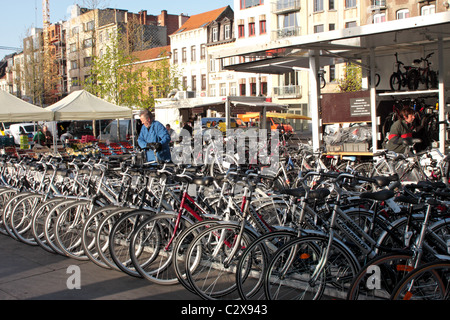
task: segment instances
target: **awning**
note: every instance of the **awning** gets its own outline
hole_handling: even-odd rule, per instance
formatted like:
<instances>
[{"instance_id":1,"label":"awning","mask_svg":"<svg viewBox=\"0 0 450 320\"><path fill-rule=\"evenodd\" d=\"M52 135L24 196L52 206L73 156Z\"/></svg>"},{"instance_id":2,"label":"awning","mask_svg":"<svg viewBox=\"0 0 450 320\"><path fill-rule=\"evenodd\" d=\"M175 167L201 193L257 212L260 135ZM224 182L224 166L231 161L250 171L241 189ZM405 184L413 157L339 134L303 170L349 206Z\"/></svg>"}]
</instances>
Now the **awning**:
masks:
<instances>
[{"instance_id":1,"label":"awning","mask_svg":"<svg viewBox=\"0 0 450 320\"><path fill-rule=\"evenodd\" d=\"M296 114L288 113L279 113L270 112L266 113L266 118L272 118L291 119L308 120L312 120L312 118L305 116ZM242 120L247 122L250 119L259 118L261 113L257 112L252 112L254 113L249 113L243 114L239 116Z\"/></svg>"}]
</instances>

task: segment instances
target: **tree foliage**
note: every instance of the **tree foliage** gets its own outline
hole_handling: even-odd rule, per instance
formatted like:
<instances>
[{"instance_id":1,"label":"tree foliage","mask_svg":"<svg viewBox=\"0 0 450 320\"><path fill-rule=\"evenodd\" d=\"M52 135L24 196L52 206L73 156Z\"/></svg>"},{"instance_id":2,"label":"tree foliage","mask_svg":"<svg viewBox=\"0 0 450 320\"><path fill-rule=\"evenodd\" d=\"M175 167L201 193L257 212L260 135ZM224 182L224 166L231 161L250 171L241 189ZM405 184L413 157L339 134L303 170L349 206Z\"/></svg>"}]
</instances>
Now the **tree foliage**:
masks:
<instances>
[{"instance_id":1,"label":"tree foliage","mask_svg":"<svg viewBox=\"0 0 450 320\"><path fill-rule=\"evenodd\" d=\"M361 67L355 64L351 63L347 63L345 69L345 74L343 79L339 81L339 88L341 92L351 92L360 91L362 88L362 72Z\"/></svg>"}]
</instances>

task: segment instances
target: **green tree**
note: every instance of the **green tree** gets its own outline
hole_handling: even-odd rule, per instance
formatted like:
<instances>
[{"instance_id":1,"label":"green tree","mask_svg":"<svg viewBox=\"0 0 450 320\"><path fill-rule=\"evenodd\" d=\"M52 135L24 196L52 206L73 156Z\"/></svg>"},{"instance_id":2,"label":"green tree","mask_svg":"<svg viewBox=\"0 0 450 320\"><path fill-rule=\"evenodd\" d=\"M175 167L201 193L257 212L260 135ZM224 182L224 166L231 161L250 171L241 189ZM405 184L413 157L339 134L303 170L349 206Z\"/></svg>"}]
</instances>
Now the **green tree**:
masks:
<instances>
[{"instance_id":1,"label":"green tree","mask_svg":"<svg viewBox=\"0 0 450 320\"><path fill-rule=\"evenodd\" d=\"M347 63L345 68L345 72L344 79L340 80L339 83L339 88L341 92L351 92L360 91L362 88L362 71L361 67L353 63Z\"/></svg>"}]
</instances>

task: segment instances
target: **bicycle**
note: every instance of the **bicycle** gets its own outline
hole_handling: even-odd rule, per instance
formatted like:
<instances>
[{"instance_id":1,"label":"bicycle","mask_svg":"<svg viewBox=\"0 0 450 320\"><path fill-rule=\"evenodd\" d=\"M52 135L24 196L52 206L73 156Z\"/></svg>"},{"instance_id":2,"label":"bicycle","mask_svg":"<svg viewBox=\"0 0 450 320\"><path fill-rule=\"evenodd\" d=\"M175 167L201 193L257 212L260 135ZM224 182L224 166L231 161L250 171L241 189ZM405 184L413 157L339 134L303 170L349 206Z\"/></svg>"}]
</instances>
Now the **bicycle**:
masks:
<instances>
[{"instance_id":1,"label":"bicycle","mask_svg":"<svg viewBox=\"0 0 450 320\"><path fill-rule=\"evenodd\" d=\"M434 54L433 52L429 54L424 58L422 56L420 59L416 59L412 62L418 67L411 72L415 73L414 77L417 82L417 88L419 82L425 85L425 89L432 89L437 88L438 84L438 77L437 72L431 69L431 63L428 59ZM424 66L422 68L422 62Z\"/></svg>"},{"instance_id":2,"label":"bicycle","mask_svg":"<svg viewBox=\"0 0 450 320\"><path fill-rule=\"evenodd\" d=\"M390 88L394 91L400 91L402 87L406 87L410 90L417 90L418 84L417 73L413 72L416 68L412 66L405 66L404 63L398 60L398 53L395 53L397 70L393 72L393 73L390 77ZM400 70L402 66L405 71Z\"/></svg>"}]
</instances>

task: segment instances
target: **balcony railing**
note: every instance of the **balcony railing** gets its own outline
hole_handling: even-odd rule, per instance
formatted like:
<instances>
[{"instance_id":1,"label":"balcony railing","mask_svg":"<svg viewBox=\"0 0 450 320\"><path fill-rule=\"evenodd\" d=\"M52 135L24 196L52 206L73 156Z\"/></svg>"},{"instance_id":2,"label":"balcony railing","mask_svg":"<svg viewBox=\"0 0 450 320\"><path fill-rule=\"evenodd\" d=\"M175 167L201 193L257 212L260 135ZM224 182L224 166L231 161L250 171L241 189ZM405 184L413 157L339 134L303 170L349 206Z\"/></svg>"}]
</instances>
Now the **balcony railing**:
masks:
<instances>
[{"instance_id":1,"label":"balcony railing","mask_svg":"<svg viewBox=\"0 0 450 320\"><path fill-rule=\"evenodd\" d=\"M299 11L301 8L300 0L277 0L276 2L272 3L272 12L276 14L278 14L295 11Z\"/></svg>"},{"instance_id":2,"label":"balcony railing","mask_svg":"<svg viewBox=\"0 0 450 320\"><path fill-rule=\"evenodd\" d=\"M288 37L300 36L301 34L301 28L299 27L286 27L288 28L284 28L273 31L276 39L280 39Z\"/></svg>"},{"instance_id":3,"label":"balcony railing","mask_svg":"<svg viewBox=\"0 0 450 320\"><path fill-rule=\"evenodd\" d=\"M371 9L374 10L382 9L386 9L386 0L372 0L371 3Z\"/></svg>"},{"instance_id":4,"label":"balcony railing","mask_svg":"<svg viewBox=\"0 0 450 320\"><path fill-rule=\"evenodd\" d=\"M273 87L273 95L274 97L287 99L294 98L300 98L301 96L301 86L299 85L289 85L287 86L283 86Z\"/></svg>"}]
</instances>

